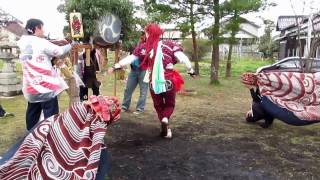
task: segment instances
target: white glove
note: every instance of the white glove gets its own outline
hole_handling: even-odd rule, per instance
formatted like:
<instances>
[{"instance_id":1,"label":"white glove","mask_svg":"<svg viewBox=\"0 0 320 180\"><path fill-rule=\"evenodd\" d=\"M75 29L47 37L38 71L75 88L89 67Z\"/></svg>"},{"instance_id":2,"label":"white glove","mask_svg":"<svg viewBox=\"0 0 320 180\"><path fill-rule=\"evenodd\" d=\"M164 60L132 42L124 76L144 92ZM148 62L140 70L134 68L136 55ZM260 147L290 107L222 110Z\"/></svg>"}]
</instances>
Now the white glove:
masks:
<instances>
[{"instance_id":1,"label":"white glove","mask_svg":"<svg viewBox=\"0 0 320 180\"><path fill-rule=\"evenodd\" d=\"M119 63L115 63L117 64L114 64L113 68L116 69L121 69L122 68L120 64Z\"/></svg>"},{"instance_id":2,"label":"white glove","mask_svg":"<svg viewBox=\"0 0 320 180\"><path fill-rule=\"evenodd\" d=\"M80 44L79 42L75 41L71 41L70 45L72 46Z\"/></svg>"},{"instance_id":3,"label":"white glove","mask_svg":"<svg viewBox=\"0 0 320 180\"><path fill-rule=\"evenodd\" d=\"M196 75L194 70L192 69L194 68L190 68L187 73L191 76L195 76Z\"/></svg>"}]
</instances>

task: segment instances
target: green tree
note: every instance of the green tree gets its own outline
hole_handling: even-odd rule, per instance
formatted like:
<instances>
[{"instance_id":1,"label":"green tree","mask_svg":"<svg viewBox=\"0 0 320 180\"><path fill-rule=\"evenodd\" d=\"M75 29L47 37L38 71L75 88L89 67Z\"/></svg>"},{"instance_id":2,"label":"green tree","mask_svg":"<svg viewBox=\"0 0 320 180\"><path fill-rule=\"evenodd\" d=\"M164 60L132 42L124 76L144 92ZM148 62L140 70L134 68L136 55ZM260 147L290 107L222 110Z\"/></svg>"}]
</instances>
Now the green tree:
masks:
<instances>
[{"instance_id":1,"label":"green tree","mask_svg":"<svg viewBox=\"0 0 320 180\"><path fill-rule=\"evenodd\" d=\"M273 4L268 4L266 0L227 0L229 1L225 1L223 7L224 7L223 11L225 11L223 13L230 17L228 22L225 26L225 30L226 32L230 32L230 38L228 38L229 48L227 61L226 70L226 77L230 77L231 75L231 64L232 52L234 44L236 44L236 40L235 36L240 29L241 22L242 23L247 21L240 16L251 12L255 12Z\"/></svg>"},{"instance_id":2,"label":"green tree","mask_svg":"<svg viewBox=\"0 0 320 180\"><path fill-rule=\"evenodd\" d=\"M273 58L273 52L277 50L277 44L273 41L272 36L272 31L274 30L275 26L274 22L269 20L264 20L265 27L264 31L264 35L260 38L259 49L259 51L263 53L264 58Z\"/></svg>"},{"instance_id":3,"label":"green tree","mask_svg":"<svg viewBox=\"0 0 320 180\"><path fill-rule=\"evenodd\" d=\"M219 50L219 45L221 41L220 34L220 20L222 15L221 11L220 0L213 0L213 11L209 9L211 7L207 7L207 11L205 11L214 16L214 23L210 31L209 31L211 35L212 39L212 58L211 63L210 80L210 84L219 83L219 79L218 81L219 75L219 55L220 57ZM211 0L207 0L209 4L210 1Z\"/></svg>"},{"instance_id":4,"label":"green tree","mask_svg":"<svg viewBox=\"0 0 320 180\"><path fill-rule=\"evenodd\" d=\"M210 75L210 79L209 83L211 84L215 84L219 83L218 76L219 78L219 45L222 41L222 33L220 32L221 26L220 20L224 17L223 10L223 6L222 1L218 0L202 0L200 4L201 6L200 10L206 20L210 20L213 22L211 26L210 27L203 30L206 36L210 39L212 48L211 57Z\"/></svg>"},{"instance_id":5,"label":"green tree","mask_svg":"<svg viewBox=\"0 0 320 180\"><path fill-rule=\"evenodd\" d=\"M69 23L69 14L74 11L82 13L82 19L84 31L84 39L85 41L89 39L89 37L95 35L96 29L96 21L101 17L108 13L116 14L120 19L122 23L122 27L121 31L124 49L129 49L135 44L138 34L136 31L136 24L142 19L134 18L135 8L132 2L128 0L96 0L92 1L82 0L65 0L65 2L57 7L58 11L66 13L66 19ZM69 30L66 27L65 30Z\"/></svg>"},{"instance_id":6,"label":"green tree","mask_svg":"<svg viewBox=\"0 0 320 180\"><path fill-rule=\"evenodd\" d=\"M211 51L211 44L208 40L204 39L198 39L197 42L198 46L197 52L198 50L198 57L200 61L207 53ZM193 48L192 39L186 39L182 41L182 45L184 48L184 52L188 57L192 57L193 53Z\"/></svg>"},{"instance_id":7,"label":"green tree","mask_svg":"<svg viewBox=\"0 0 320 180\"><path fill-rule=\"evenodd\" d=\"M152 21L169 23L173 22L177 23L177 26L181 32L185 35L191 33L193 47L192 60L195 64L195 73L199 75L199 65L198 61L199 61L198 53L197 34L195 28L196 22L200 20L200 18L203 14L201 0L163 0L159 1L153 0L144 0L147 12L147 13Z\"/></svg>"}]
</instances>

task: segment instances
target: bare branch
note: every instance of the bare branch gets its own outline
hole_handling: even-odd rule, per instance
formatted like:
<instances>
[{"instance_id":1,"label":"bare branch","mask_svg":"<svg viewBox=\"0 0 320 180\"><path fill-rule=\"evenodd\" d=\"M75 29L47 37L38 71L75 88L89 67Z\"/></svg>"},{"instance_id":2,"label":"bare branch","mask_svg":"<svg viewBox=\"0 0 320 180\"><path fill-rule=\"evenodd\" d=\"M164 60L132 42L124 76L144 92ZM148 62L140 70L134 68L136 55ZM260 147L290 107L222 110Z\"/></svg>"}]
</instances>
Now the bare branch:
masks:
<instances>
[{"instance_id":1,"label":"bare branch","mask_svg":"<svg viewBox=\"0 0 320 180\"><path fill-rule=\"evenodd\" d=\"M290 4L295 16L296 23L297 27L298 45L300 51L299 53L299 57L300 69L303 73L304 71L303 65L302 54L303 50L302 49L301 37L300 32L301 29L300 24L300 20L299 22L298 17L295 11L292 0L290 0Z\"/></svg>"}]
</instances>

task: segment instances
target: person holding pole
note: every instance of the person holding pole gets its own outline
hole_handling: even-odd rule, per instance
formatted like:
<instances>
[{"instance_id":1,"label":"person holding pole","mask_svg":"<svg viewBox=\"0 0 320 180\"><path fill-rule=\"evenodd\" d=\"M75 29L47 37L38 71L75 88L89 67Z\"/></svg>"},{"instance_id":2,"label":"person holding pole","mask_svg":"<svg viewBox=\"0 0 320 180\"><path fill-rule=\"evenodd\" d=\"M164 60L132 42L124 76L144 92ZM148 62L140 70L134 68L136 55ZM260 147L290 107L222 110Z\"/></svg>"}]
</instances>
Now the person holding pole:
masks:
<instances>
[{"instance_id":1,"label":"person holding pole","mask_svg":"<svg viewBox=\"0 0 320 180\"><path fill-rule=\"evenodd\" d=\"M56 45L48 40L44 38L43 22L38 19L29 19L26 24L26 28L28 35L23 35L18 43L21 53L19 57L22 63L23 71L23 85L22 90L24 95L28 102L28 105L26 115L26 122L27 130L30 130L38 123L40 116L42 110L44 114L44 118L47 118L59 112L57 95L61 92L62 83L58 75L51 64L52 57L59 57L68 53L71 49L71 44L64 42L68 45L60 46Z\"/></svg>"}]
</instances>

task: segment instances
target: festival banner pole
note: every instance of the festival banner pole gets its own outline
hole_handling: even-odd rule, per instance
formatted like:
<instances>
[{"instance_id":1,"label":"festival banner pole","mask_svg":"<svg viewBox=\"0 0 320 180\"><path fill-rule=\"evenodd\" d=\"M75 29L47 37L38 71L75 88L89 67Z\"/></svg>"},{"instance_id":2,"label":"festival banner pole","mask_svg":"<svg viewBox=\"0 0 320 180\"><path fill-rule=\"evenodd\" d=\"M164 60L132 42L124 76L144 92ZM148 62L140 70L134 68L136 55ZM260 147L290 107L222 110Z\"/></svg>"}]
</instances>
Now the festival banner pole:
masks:
<instances>
[{"instance_id":1,"label":"festival banner pole","mask_svg":"<svg viewBox=\"0 0 320 180\"><path fill-rule=\"evenodd\" d=\"M114 64L116 64L119 60L120 46L118 41L115 45L115 60ZM117 75L118 73L119 72L115 71L114 76L114 82L113 95L116 96L116 92L117 88L116 85L117 87L117 81L116 83L117 79Z\"/></svg>"},{"instance_id":2,"label":"festival banner pole","mask_svg":"<svg viewBox=\"0 0 320 180\"><path fill-rule=\"evenodd\" d=\"M83 26L81 13L77 12L74 9L69 15L71 35L72 39L76 41L79 41L79 38L83 38L84 37ZM78 63L78 48L79 47L75 46L72 51L71 60L73 65Z\"/></svg>"}]
</instances>

